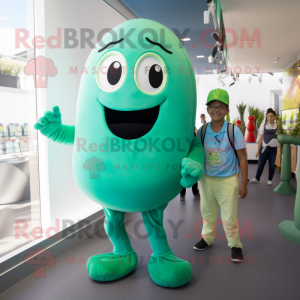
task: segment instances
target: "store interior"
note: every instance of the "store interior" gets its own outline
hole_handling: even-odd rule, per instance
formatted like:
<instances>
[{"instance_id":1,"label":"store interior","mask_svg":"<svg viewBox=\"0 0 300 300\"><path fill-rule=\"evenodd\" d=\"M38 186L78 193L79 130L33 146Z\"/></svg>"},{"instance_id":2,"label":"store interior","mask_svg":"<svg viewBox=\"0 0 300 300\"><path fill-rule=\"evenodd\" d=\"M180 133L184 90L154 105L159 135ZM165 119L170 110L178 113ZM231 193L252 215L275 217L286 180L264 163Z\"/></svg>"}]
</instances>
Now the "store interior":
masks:
<instances>
[{"instance_id":1,"label":"store interior","mask_svg":"<svg viewBox=\"0 0 300 300\"><path fill-rule=\"evenodd\" d=\"M267 0L259 1L233 0L183 1L93 0L79 1L63 0L16 0L9 2L0 0L0 55L0 155L0 299L115 299L119 298L134 299L205 297L212 299L284 299L297 299L300 291L296 273L300 264L300 193L298 193L300 165L300 51L297 22L300 5L299 0ZM92 49L109 30L127 21L141 18L156 21L171 30L182 44L192 65L195 79L196 93L195 127L198 131L203 124L200 115L205 114L207 123L211 121L206 103L209 92L214 89L226 89L230 98L229 113L225 120L239 127L245 140L248 164L248 193L246 199L239 199L238 215L244 260L240 265L231 262L219 210L216 237L213 247L203 251L195 251L192 246L201 239L202 217L200 211L201 199L195 198L190 187L183 202L179 193L164 211L164 222L169 244L176 256L189 262L193 270L192 278L187 284L173 289L160 286L151 281L148 271L148 262L152 252L141 214L128 212L125 216L126 229L138 257L137 269L120 279L104 282L92 280L86 272L87 259L92 255L113 252L113 247L105 232L103 207L90 199L78 185L73 175L75 164L71 161L75 151L72 146L53 143L33 127L40 117L57 105L62 113L63 124L74 125L79 114L76 108L81 78L90 72L85 66ZM272 109L276 115L275 121L278 141L273 181L268 185L269 162L266 164L258 184L249 181L257 175L260 128L267 124L267 109ZM28 261L29 252L37 248L49 250L55 259L38 272ZM46 72L37 74L38 68L32 65L38 58L45 59ZM72 239L72 233L86 232ZM185 120L177 119L179 123L186 124Z\"/></svg>"}]
</instances>

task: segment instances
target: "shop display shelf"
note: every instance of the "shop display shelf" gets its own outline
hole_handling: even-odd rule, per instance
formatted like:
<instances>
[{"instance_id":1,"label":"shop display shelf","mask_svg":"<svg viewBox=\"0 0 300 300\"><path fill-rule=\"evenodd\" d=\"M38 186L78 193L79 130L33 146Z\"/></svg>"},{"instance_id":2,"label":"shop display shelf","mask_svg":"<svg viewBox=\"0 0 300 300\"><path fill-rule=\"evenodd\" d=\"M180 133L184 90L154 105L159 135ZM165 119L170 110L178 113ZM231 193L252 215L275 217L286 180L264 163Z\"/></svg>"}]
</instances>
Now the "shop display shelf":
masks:
<instances>
[{"instance_id":1,"label":"shop display shelf","mask_svg":"<svg viewBox=\"0 0 300 300\"><path fill-rule=\"evenodd\" d=\"M0 160L14 159L14 158L30 156L35 155L37 155L37 151L26 151L28 152L12 153L8 154L4 154L0 155Z\"/></svg>"}]
</instances>

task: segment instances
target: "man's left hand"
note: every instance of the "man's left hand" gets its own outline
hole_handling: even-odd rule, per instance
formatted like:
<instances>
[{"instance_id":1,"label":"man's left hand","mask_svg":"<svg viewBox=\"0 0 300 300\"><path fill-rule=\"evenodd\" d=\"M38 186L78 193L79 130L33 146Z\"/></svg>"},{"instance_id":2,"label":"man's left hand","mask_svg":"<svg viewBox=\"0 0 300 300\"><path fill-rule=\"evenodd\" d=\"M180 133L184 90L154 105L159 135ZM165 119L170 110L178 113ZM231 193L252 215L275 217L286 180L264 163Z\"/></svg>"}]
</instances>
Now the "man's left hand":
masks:
<instances>
[{"instance_id":1,"label":"man's left hand","mask_svg":"<svg viewBox=\"0 0 300 300\"><path fill-rule=\"evenodd\" d=\"M246 184L242 184L240 187L239 192L239 198L245 198L247 195L247 182Z\"/></svg>"}]
</instances>

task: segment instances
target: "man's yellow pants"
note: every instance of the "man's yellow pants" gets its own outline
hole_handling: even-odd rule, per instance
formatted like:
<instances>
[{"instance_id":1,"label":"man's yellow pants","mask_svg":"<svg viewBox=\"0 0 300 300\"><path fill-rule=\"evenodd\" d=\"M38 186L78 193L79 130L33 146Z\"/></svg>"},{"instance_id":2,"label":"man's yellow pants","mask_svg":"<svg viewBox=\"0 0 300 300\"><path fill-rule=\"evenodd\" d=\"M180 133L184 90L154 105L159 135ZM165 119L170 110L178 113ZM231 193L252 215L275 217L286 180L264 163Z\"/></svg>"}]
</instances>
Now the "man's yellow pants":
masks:
<instances>
[{"instance_id":1,"label":"man's yellow pants","mask_svg":"<svg viewBox=\"0 0 300 300\"><path fill-rule=\"evenodd\" d=\"M212 244L216 235L216 229L219 222L223 223L225 234L228 241L228 246L242 248L239 235L239 226L237 218L237 213L239 189L239 184L238 173L228 177L214 177L203 174L203 175L199 182L201 199L200 204L201 213L203 218L203 223L202 236L209 246ZM221 217L222 221L217 220L219 205L221 210Z\"/></svg>"}]
</instances>

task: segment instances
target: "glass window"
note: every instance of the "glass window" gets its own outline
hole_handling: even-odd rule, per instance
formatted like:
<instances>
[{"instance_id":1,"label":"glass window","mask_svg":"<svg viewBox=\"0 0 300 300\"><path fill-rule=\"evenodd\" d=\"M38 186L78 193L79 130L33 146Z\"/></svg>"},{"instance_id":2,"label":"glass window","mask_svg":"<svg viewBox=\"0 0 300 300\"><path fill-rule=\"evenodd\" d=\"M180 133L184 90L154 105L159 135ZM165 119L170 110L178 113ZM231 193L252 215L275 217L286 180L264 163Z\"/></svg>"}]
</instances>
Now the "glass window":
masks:
<instances>
[{"instance_id":1,"label":"glass window","mask_svg":"<svg viewBox=\"0 0 300 300\"><path fill-rule=\"evenodd\" d=\"M32 229L41 227L41 219L39 189L38 154L38 148L37 133L33 126L36 121L36 99L33 76L26 76L24 69L30 60L34 58L35 53L32 46L26 47L17 39L27 34L29 39L34 36L33 1L23 0L8 1L0 0L1 11L0 16L0 260L5 255L31 242L39 237L40 233Z\"/></svg>"}]
</instances>

